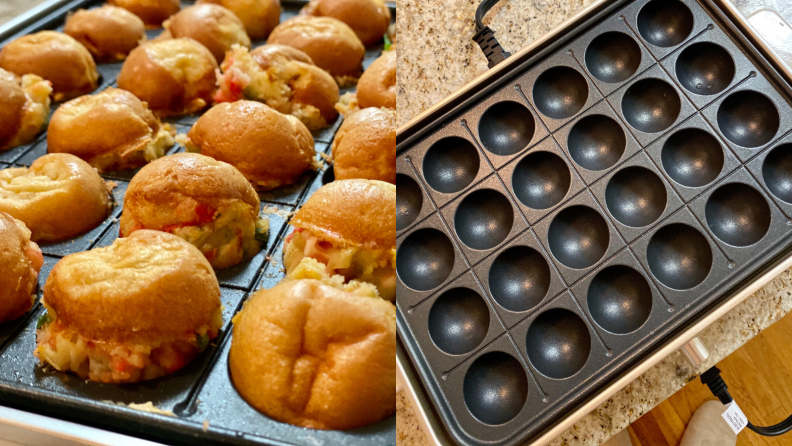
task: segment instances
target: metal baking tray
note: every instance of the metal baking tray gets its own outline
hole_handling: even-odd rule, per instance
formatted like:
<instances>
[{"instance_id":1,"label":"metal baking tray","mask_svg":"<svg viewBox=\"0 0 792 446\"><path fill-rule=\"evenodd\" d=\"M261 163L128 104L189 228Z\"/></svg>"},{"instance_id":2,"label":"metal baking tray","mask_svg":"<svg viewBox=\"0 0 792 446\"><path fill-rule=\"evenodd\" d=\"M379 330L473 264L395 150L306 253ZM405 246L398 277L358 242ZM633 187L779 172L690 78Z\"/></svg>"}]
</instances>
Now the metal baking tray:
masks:
<instances>
[{"instance_id":1,"label":"metal baking tray","mask_svg":"<svg viewBox=\"0 0 792 446\"><path fill-rule=\"evenodd\" d=\"M266 247L250 261L217 272L222 292L225 324L220 334L207 350L186 367L167 377L134 384L107 384L85 381L74 376L40 368L34 354L36 321L44 311L40 303L41 290L53 265L64 255L110 244L118 237L118 224L127 185L137 170L103 173L104 179L118 183L113 192L116 205L108 218L99 227L79 237L57 243L41 244L46 263L39 276L38 297L31 311L23 317L0 326L0 405L44 415L29 418L23 426L40 432L63 435L56 431L63 423L47 423L47 416L167 444L308 445L346 444L350 445L395 444L395 416L369 426L347 431L326 431L306 429L274 421L249 406L235 391L227 367L227 357L230 341L231 318L250 294L261 288L271 288L284 277L281 257L282 239L288 232L288 217L330 177L319 171L305 173L296 184L260 194L262 211L267 207L271 233ZM96 0L51 1L0 29L0 47L19 36L46 29L61 29L68 11L98 6L103 2ZM32 143L0 153L0 169L17 166L27 166L47 152L45 133ZM332 170L320 154L329 153L332 140L342 121L341 117L330 127L314 132L317 157L323 164L323 170ZM123 63L97 64L101 79L97 92L116 84L115 79ZM181 133L187 132L200 115L190 115L165 119ZM95 429L83 436L79 432L69 437L97 444L122 437L96 435ZM150 402L161 410L171 412L174 416L132 410L124 404ZM308 2L284 1L281 21L293 16ZM381 54L382 45L367 48L364 64L365 68ZM156 37L162 30L148 30L148 38ZM185 150L177 144L168 154ZM10 423L19 424L16 416Z\"/></svg>"},{"instance_id":2,"label":"metal baking tray","mask_svg":"<svg viewBox=\"0 0 792 446\"><path fill-rule=\"evenodd\" d=\"M516 445L520 443L545 444L603 401L792 263L792 198L785 195L792 173L783 166L792 154L791 87L779 62L756 41L724 2L709 0L606 0L597 2L397 131L397 239L399 376L432 443Z\"/></svg>"}]
</instances>

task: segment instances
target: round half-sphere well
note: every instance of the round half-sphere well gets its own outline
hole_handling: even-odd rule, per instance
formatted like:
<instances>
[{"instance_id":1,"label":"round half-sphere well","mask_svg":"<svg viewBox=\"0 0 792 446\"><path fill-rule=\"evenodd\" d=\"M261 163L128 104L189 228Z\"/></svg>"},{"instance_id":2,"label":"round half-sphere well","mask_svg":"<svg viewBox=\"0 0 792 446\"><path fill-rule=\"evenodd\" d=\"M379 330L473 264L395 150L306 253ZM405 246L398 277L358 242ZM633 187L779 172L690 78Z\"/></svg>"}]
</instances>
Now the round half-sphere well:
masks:
<instances>
[{"instance_id":1,"label":"round half-sphere well","mask_svg":"<svg viewBox=\"0 0 792 446\"><path fill-rule=\"evenodd\" d=\"M565 66L557 66L548 69L536 79L533 89L533 98L537 109L544 115L554 119L565 119L573 116L582 110L587 100L589 92L587 82L584 76L575 69Z\"/></svg>"},{"instance_id":2,"label":"round half-sphere well","mask_svg":"<svg viewBox=\"0 0 792 446\"><path fill-rule=\"evenodd\" d=\"M585 322L576 314L560 307L543 312L531 323L526 336L526 347L529 360L536 370L546 376L556 379L564 379L572 376L582 369L588 360L591 348L591 335Z\"/></svg>"},{"instance_id":3,"label":"round half-sphere well","mask_svg":"<svg viewBox=\"0 0 792 446\"><path fill-rule=\"evenodd\" d=\"M548 242L550 250L554 257L569 268L582 269L590 267L597 263L606 254L609 243L610 233L607 223L600 213L587 206L581 205L576 205L567 208L558 213L553 219L548 229Z\"/></svg>"},{"instance_id":4,"label":"round half-sphere well","mask_svg":"<svg viewBox=\"0 0 792 446\"><path fill-rule=\"evenodd\" d=\"M758 148L770 142L778 131L780 124L780 116L778 110L772 101L764 94L751 90L744 90L730 94L720 105L717 112L717 123L720 130L730 142L746 148Z\"/></svg>"},{"instance_id":5,"label":"round half-sphere well","mask_svg":"<svg viewBox=\"0 0 792 446\"><path fill-rule=\"evenodd\" d=\"M617 171L609 181L606 187L605 196L607 208L612 216L622 224L632 227L643 227L651 224L658 220L665 210L667 203L667 194L665 186L659 176L652 171L642 166L630 166Z\"/></svg>"},{"instance_id":6,"label":"round half-sphere well","mask_svg":"<svg viewBox=\"0 0 792 446\"><path fill-rule=\"evenodd\" d=\"M419 214L423 205L423 194L419 185L414 179L407 175L401 174L397 174L397 194L396 217L396 226L398 231L406 228L415 221Z\"/></svg>"},{"instance_id":7,"label":"round half-sphere well","mask_svg":"<svg viewBox=\"0 0 792 446\"><path fill-rule=\"evenodd\" d=\"M612 265L598 272L590 284L587 297L588 305L591 316L598 325L609 332L619 334L628 334L640 328L648 319L652 309L652 291L646 279L634 269L625 265Z\"/></svg>"},{"instance_id":8,"label":"round half-sphere well","mask_svg":"<svg viewBox=\"0 0 792 446\"><path fill-rule=\"evenodd\" d=\"M500 425L512 420L520 413L526 402L528 395L528 382L526 373L519 361L508 353L497 351L484 354L476 359L467 371L463 383L463 395L466 406L472 415L481 422L491 425Z\"/></svg>"},{"instance_id":9,"label":"round half-sphere well","mask_svg":"<svg viewBox=\"0 0 792 446\"><path fill-rule=\"evenodd\" d=\"M509 200L501 193L493 189L481 189L471 193L460 202L455 213L454 224L456 232L460 240L468 247L478 250L487 250L495 247L505 240L511 231L514 220L514 210Z\"/></svg>"},{"instance_id":10,"label":"round half-sphere well","mask_svg":"<svg viewBox=\"0 0 792 446\"><path fill-rule=\"evenodd\" d=\"M625 151L627 142L624 130L621 125L609 116L598 114L592 114L581 119L573 125L567 139L570 155L576 164L590 171L600 171L614 166L622 157Z\"/></svg>"},{"instance_id":11,"label":"round half-sphere well","mask_svg":"<svg viewBox=\"0 0 792 446\"><path fill-rule=\"evenodd\" d=\"M766 158L763 164L762 171L763 177L766 184L771 193L781 200L792 205L792 143L786 143L773 148Z\"/></svg>"},{"instance_id":12,"label":"round half-sphere well","mask_svg":"<svg viewBox=\"0 0 792 446\"><path fill-rule=\"evenodd\" d=\"M477 292L465 287L459 287L445 291L433 304L428 317L428 328L431 339L440 350L452 355L462 355L470 352L480 345L486 336L489 328L490 315L488 306L484 300Z\"/></svg>"},{"instance_id":13,"label":"round half-sphere well","mask_svg":"<svg viewBox=\"0 0 792 446\"><path fill-rule=\"evenodd\" d=\"M679 116L681 109L681 100L676 90L666 81L656 78L646 78L636 82L629 87L622 99L622 109L624 117L633 128L645 133L657 133L670 128Z\"/></svg>"},{"instance_id":14,"label":"round half-sphere well","mask_svg":"<svg viewBox=\"0 0 792 446\"><path fill-rule=\"evenodd\" d=\"M617 83L629 79L638 69L641 63L641 51L637 42L627 34L615 31L611 31L599 35L590 42L586 50L584 59L587 69L594 77L603 82L610 83Z\"/></svg>"},{"instance_id":15,"label":"round half-sphere well","mask_svg":"<svg viewBox=\"0 0 792 446\"><path fill-rule=\"evenodd\" d=\"M640 11L637 18L638 31L642 38L652 45L663 48L673 47L681 43L691 34L694 24L694 18L692 12L685 4L678 0L651 0Z\"/></svg>"},{"instance_id":16,"label":"round half-sphere well","mask_svg":"<svg viewBox=\"0 0 792 446\"><path fill-rule=\"evenodd\" d=\"M571 185L571 175L569 167L561 157L551 152L540 151L529 154L518 163L513 171L512 186L516 197L521 203L530 208L539 210L551 208L559 203L566 197Z\"/></svg>"},{"instance_id":17,"label":"round half-sphere well","mask_svg":"<svg viewBox=\"0 0 792 446\"><path fill-rule=\"evenodd\" d=\"M471 142L463 138L457 137L446 137L436 142L427 150L423 162L423 174L426 181L431 188L442 193L453 193L460 192L473 182L479 172L480 160L479 152Z\"/></svg>"},{"instance_id":18,"label":"round half-sphere well","mask_svg":"<svg viewBox=\"0 0 792 446\"><path fill-rule=\"evenodd\" d=\"M709 228L717 238L733 246L750 246L761 240L766 234L769 229L771 221L771 214L769 205L761 193L751 186L741 183L729 183L718 187L709 198L705 206L705 215Z\"/></svg>"},{"instance_id":19,"label":"round half-sphere well","mask_svg":"<svg viewBox=\"0 0 792 446\"><path fill-rule=\"evenodd\" d=\"M672 289L679 290L685 290L693 288L703 282L709 274L713 263L713 256L711 248L704 235L696 229L686 224L680 223L673 223L659 229L651 238L647 247L647 259L650 270L660 283Z\"/></svg>"},{"instance_id":20,"label":"round half-sphere well","mask_svg":"<svg viewBox=\"0 0 792 446\"><path fill-rule=\"evenodd\" d=\"M514 101L503 101L490 106L481 116L478 129L480 138L484 148L494 154L506 156L515 154L528 147L534 135L536 125L533 116L526 106Z\"/></svg>"},{"instance_id":21,"label":"round half-sphere well","mask_svg":"<svg viewBox=\"0 0 792 446\"><path fill-rule=\"evenodd\" d=\"M433 228L422 228L410 234L398 248L397 257L397 274L399 278L407 287L419 291L428 291L441 285L450 276L455 260L455 253L451 240L442 232Z\"/></svg>"},{"instance_id":22,"label":"round half-sphere well","mask_svg":"<svg viewBox=\"0 0 792 446\"><path fill-rule=\"evenodd\" d=\"M490 291L495 301L505 309L515 312L523 312L535 307L546 297L551 283L551 272L548 264L544 257L534 249L527 246L514 246L502 252L495 260L490 268L488 279Z\"/></svg>"},{"instance_id":23,"label":"round half-sphere well","mask_svg":"<svg viewBox=\"0 0 792 446\"><path fill-rule=\"evenodd\" d=\"M732 82L736 70L734 60L728 51L720 45L710 42L698 42L690 45L683 50L676 61L676 76L680 83L686 90L699 95L715 95L725 90Z\"/></svg>"},{"instance_id":24,"label":"round half-sphere well","mask_svg":"<svg viewBox=\"0 0 792 446\"><path fill-rule=\"evenodd\" d=\"M700 187L712 183L720 174L724 165L724 155L723 148L716 138L706 131L696 128L686 128L676 132L667 139L661 150L661 159L663 170L677 183L687 187Z\"/></svg>"}]
</instances>

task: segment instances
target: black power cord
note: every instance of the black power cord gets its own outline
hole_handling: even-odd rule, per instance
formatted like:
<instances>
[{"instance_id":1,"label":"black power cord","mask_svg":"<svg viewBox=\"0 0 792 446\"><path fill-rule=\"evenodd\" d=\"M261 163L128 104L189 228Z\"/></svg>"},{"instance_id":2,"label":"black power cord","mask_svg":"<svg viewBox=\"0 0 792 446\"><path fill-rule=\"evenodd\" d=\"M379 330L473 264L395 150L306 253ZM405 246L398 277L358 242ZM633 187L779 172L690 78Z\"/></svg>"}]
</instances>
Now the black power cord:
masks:
<instances>
[{"instance_id":1,"label":"black power cord","mask_svg":"<svg viewBox=\"0 0 792 446\"><path fill-rule=\"evenodd\" d=\"M478 43L488 60L488 67L492 68L511 55L509 52L504 51L494 36L494 31L490 28L482 24L485 14L500 0L483 0L476 10L475 18L476 32L472 39Z\"/></svg>"},{"instance_id":2,"label":"black power cord","mask_svg":"<svg viewBox=\"0 0 792 446\"><path fill-rule=\"evenodd\" d=\"M701 375L700 379L702 383L707 385L711 392L720 400L722 404L727 405L734 401L728 391L728 387L720 375L721 371L716 367L712 367ZM770 437L779 436L792 430L792 415L789 418L775 425L766 427L755 426L749 420L747 426L748 428L760 435Z\"/></svg>"}]
</instances>

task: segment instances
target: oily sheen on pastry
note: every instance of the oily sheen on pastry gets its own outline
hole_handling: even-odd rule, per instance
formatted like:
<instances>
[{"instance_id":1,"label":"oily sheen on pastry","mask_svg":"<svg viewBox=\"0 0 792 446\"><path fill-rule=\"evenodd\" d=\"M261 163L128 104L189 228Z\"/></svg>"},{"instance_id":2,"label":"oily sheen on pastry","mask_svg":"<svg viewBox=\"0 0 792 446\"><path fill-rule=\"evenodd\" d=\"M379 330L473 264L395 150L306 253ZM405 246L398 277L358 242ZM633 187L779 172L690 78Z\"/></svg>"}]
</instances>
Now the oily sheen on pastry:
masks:
<instances>
[{"instance_id":1,"label":"oily sheen on pastry","mask_svg":"<svg viewBox=\"0 0 792 446\"><path fill-rule=\"evenodd\" d=\"M31 233L24 224L4 212L0 212L0 272L0 323L19 318L32 307L35 296L38 275L43 265L44 259L41 251L36 243L30 240Z\"/></svg>"},{"instance_id":2,"label":"oily sheen on pastry","mask_svg":"<svg viewBox=\"0 0 792 446\"><path fill-rule=\"evenodd\" d=\"M271 418L298 426L315 429L352 429L384 419L395 412L395 308L393 304L379 299L371 288L357 288L352 292L342 285L310 279L285 280L271 289L258 291L234 318L233 336L229 357L229 369L235 388L248 403Z\"/></svg>"},{"instance_id":3,"label":"oily sheen on pastry","mask_svg":"<svg viewBox=\"0 0 792 446\"><path fill-rule=\"evenodd\" d=\"M191 38L178 38L153 41L141 46L132 51L123 65L118 77L118 88L129 91L143 101L147 102L149 107L159 115L173 115L193 113L204 109L211 102L215 89L217 64L213 55L207 48Z\"/></svg>"},{"instance_id":4,"label":"oily sheen on pastry","mask_svg":"<svg viewBox=\"0 0 792 446\"><path fill-rule=\"evenodd\" d=\"M345 119L335 136L332 145L333 165L335 180L356 179L366 179L383 181L394 184L396 180L396 115L394 110L383 108L366 108L353 114Z\"/></svg>"},{"instance_id":5,"label":"oily sheen on pastry","mask_svg":"<svg viewBox=\"0 0 792 446\"><path fill-rule=\"evenodd\" d=\"M203 115L192 128L184 141L188 151L199 153L230 164L237 168L257 190L266 190L293 183L298 180L305 171L318 169L320 162L315 158L314 141L308 129L296 117L282 114L259 102L241 100L236 102L218 104Z\"/></svg>"},{"instance_id":6,"label":"oily sheen on pastry","mask_svg":"<svg viewBox=\"0 0 792 446\"><path fill-rule=\"evenodd\" d=\"M259 101L282 113L294 115L311 130L322 128L334 122L338 115L334 105L339 99L339 88L333 78L325 71L313 64L309 56L298 49L276 44L269 44L257 48L250 52L244 47L236 46L227 55L221 66L222 75L218 77L218 90L215 96L215 102L232 102L243 99Z\"/></svg>"},{"instance_id":7,"label":"oily sheen on pastry","mask_svg":"<svg viewBox=\"0 0 792 446\"><path fill-rule=\"evenodd\" d=\"M79 10L68 17L63 31L78 41L99 61L114 61L123 60L133 49L146 40L145 25L141 19L132 13L122 8L110 5L104 5L99 8L87 10Z\"/></svg>"},{"instance_id":8,"label":"oily sheen on pastry","mask_svg":"<svg viewBox=\"0 0 792 446\"><path fill-rule=\"evenodd\" d=\"M21 78L10 72L0 69L0 123L0 152L14 147L32 142L48 122L50 110L50 95L52 91L51 84L39 76L31 74L23 75Z\"/></svg>"},{"instance_id":9,"label":"oily sheen on pastry","mask_svg":"<svg viewBox=\"0 0 792 446\"><path fill-rule=\"evenodd\" d=\"M222 62L227 51L231 50L232 46L237 44L249 48L252 42L247 34L243 23L233 12L222 6L208 3L187 7L164 22L164 26L170 35L175 38L186 37L192 38L206 47L213 55L218 63Z\"/></svg>"},{"instance_id":10,"label":"oily sheen on pastry","mask_svg":"<svg viewBox=\"0 0 792 446\"><path fill-rule=\"evenodd\" d=\"M187 364L206 348L222 326L222 319L219 284L209 263L195 247L173 235L157 231L141 230L127 238L116 239L112 245L66 256L54 266L44 287L43 303L48 312L38 322L35 354L43 364L47 364L60 371L73 373L84 379L109 383L135 382L152 379L174 372Z\"/></svg>"},{"instance_id":11,"label":"oily sheen on pastry","mask_svg":"<svg viewBox=\"0 0 792 446\"><path fill-rule=\"evenodd\" d=\"M259 217L260 199L247 179L231 165L200 154L190 153L179 153L161 158L145 166L133 177L126 192L123 212L120 221L120 236L127 237L140 229L152 229L173 234L186 240L198 248L216 270L237 264L257 254L268 238L268 221Z\"/></svg>"},{"instance_id":12,"label":"oily sheen on pastry","mask_svg":"<svg viewBox=\"0 0 792 446\"><path fill-rule=\"evenodd\" d=\"M11 42L0 50L0 68L20 76L28 74L35 74L50 82L54 92L53 99L58 102L70 99L94 91L98 85L99 75L94 61L88 50L76 40L67 34L53 31L42 31L37 33L26 35Z\"/></svg>"},{"instance_id":13,"label":"oily sheen on pastry","mask_svg":"<svg viewBox=\"0 0 792 446\"><path fill-rule=\"evenodd\" d=\"M8 168L0 171L0 210L23 222L32 233L31 239L37 242L44 241L58 241L74 237L89 231L103 222L109 214L110 204L108 191L104 181L89 164L74 155L61 153L44 155L33 162L29 168Z\"/></svg>"},{"instance_id":14,"label":"oily sheen on pastry","mask_svg":"<svg viewBox=\"0 0 792 446\"><path fill-rule=\"evenodd\" d=\"M328 274L344 276L347 280L357 280L375 285L381 297L391 301L395 299L396 274L395 223L396 185L379 181L354 179L334 181L322 187L309 198L289 223L296 229L287 237L284 246L284 263L287 274L293 271L306 256L325 264Z\"/></svg>"},{"instance_id":15,"label":"oily sheen on pastry","mask_svg":"<svg viewBox=\"0 0 792 446\"><path fill-rule=\"evenodd\" d=\"M79 157L101 171L109 171L136 168L163 156L174 143L171 127L160 122L148 108L147 104L127 91L110 87L99 94L82 96L60 106L53 115L48 130L47 138L48 152L53 153L70 153Z\"/></svg>"}]
</instances>

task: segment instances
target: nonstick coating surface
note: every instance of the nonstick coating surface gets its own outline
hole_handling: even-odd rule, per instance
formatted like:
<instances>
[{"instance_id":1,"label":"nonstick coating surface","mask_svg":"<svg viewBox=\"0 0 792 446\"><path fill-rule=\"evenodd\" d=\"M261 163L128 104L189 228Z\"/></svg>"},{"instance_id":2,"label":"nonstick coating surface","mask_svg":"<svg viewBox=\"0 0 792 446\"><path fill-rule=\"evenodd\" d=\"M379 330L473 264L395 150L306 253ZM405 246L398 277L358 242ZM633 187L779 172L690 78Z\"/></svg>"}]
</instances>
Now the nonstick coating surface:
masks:
<instances>
[{"instance_id":1,"label":"nonstick coating surface","mask_svg":"<svg viewBox=\"0 0 792 446\"><path fill-rule=\"evenodd\" d=\"M106 221L89 233L61 243L42 244L46 263L39 278L39 290L36 304L26 316L3 326L0 332L2 344L0 367L0 402L5 405L72 421L113 430L167 444L212 444L257 445L286 444L315 446L317 441L324 444L368 445L375 444L395 445L395 416L366 427L349 431L329 431L307 430L273 420L252 408L236 392L228 374L226 358L230 341L231 318L248 296L260 287L270 288L282 279L282 238L288 234L288 216L324 183L322 172L308 172L293 185L261 194L262 208L277 212L264 214L270 221L270 238L262 252L249 261L217 272L222 292L224 326L220 335L205 352L184 368L163 378L135 384L111 385L84 381L74 376L40 368L34 355L36 320L43 312L40 302L42 288L52 266L64 255L111 244L118 234L118 218L121 214L126 186L137 170L103 173L104 178L117 184L113 194L117 204ZM0 170L14 165L26 166L47 152L45 133L31 144L0 153ZM328 128L313 133L318 160L326 171L333 171L318 153L325 154L341 122L341 118ZM98 64L101 80L97 93L110 86L116 86L115 79L123 64ZM47 28L61 29L67 11L60 10L61 16L45 17L25 28L28 33ZM175 412L176 418L129 409L122 404L148 402L164 410ZM166 118L181 133L186 133L199 115ZM285 1L281 20L294 16L307 2ZM380 46L368 49L363 63L367 67L382 51ZM75 1L69 3L73 9L97 6L103 2L93 0ZM404 202L400 192L399 204L407 213L416 203ZM148 30L149 39L156 37L162 30ZM184 151L181 146L175 145L168 153ZM253 42L257 46L265 42Z\"/></svg>"},{"instance_id":2,"label":"nonstick coating surface","mask_svg":"<svg viewBox=\"0 0 792 446\"><path fill-rule=\"evenodd\" d=\"M403 270L444 271L435 259L446 256L449 269L421 291L402 281L400 332L421 382L446 431L459 445L515 446L528 443L628 369L649 356L655 348L769 265L768 261L792 251L792 227L785 216L792 214L792 90L769 79L766 63L746 50L746 42L715 16L711 0L616 0L609 11L540 46L535 52L463 93L465 102L449 102L404 131L396 156L411 158L407 173L425 189L421 221L412 222L398 235L397 244L408 253L425 231L449 240L447 248L432 248L404 262ZM472 289L462 304L451 306L445 293L464 286ZM405 187L405 191L418 209L416 188ZM442 158L432 151L449 139ZM428 323L426 318L433 304L438 310ZM476 296L489 304L486 315Z\"/></svg>"}]
</instances>

